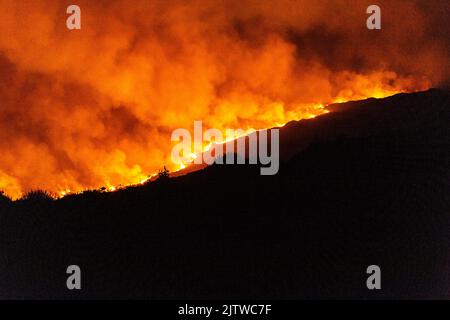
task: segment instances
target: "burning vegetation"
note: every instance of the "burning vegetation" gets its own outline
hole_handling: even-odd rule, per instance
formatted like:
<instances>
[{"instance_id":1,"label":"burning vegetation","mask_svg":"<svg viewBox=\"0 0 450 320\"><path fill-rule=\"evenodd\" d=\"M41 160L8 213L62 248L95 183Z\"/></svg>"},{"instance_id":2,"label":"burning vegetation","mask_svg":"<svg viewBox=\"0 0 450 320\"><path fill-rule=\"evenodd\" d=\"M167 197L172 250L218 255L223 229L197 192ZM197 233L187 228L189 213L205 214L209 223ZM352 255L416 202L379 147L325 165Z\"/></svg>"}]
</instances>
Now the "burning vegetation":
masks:
<instances>
[{"instance_id":1,"label":"burning vegetation","mask_svg":"<svg viewBox=\"0 0 450 320\"><path fill-rule=\"evenodd\" d=\"M65 27L67 2L63 1L0 1L0 79L3 84L0 89L0 189L15 200L31 190L43 190L60 195L101 187L113 191L121 185L144 183L166 164L171 172L180 168L170 162L171 134L176 128L190 128L193 120L202 120L206 128L255 130L283 125L289 121L313 117L326 112L325 104L371 97L383 97L400 92L411 92L445 84L448 73L448 30L445 12L449 12L448 1L438 7L431 1L379 1L383 16L383 30L368 30L365 25L368 2L359 0L350 7L346 1L177 1L80 1L76 1L82 11L82 30L69 30Z\"/></svg>"}]
</instances>

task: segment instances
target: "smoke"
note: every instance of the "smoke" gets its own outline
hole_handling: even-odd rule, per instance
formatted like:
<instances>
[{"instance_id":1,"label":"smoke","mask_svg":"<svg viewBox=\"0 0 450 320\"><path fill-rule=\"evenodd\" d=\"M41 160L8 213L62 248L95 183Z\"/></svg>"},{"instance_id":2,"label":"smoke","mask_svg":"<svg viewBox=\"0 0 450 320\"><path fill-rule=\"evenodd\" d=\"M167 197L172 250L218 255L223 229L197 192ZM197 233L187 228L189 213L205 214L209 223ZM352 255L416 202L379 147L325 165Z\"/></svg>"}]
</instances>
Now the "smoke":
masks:
<instances>
[{"instance_id":1,"label":"smoke","mask_svg":"<svg viewBox=\"0 0 450 320\"><path fill-rule=\"evenodd\" d=\"M56 193L64 190L79 191L84 189L138 182L165 165L172 169L170 133L177 128L192 128L193 120L203 120L204 126L218 128L262 128L315 114L314 105L342 100L363 98L448 84L448 21L450 9L449 1L377 1L382 10L382 30L370 31L366 27L368 1L211 0L207 1L156 0L152 1L59 1L51 0L29 1L0 0L0 189L15 198L32 189L45 189ZM72 3L81 7L81 30L68 30L66 9Z\"/></svg>"}]
</instances>

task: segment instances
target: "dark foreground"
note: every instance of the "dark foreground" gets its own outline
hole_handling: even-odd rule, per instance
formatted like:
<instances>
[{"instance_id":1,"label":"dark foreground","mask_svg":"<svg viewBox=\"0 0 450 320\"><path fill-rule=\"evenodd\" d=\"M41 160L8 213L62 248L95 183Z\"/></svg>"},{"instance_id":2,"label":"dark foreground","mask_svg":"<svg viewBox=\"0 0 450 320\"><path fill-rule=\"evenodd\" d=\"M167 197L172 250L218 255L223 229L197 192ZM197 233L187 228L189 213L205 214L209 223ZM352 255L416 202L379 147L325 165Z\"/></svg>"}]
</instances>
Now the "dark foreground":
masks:
<instances>
[{"instance_id":1,"label":"dark foreground","mask_svg":"<svg viewBox=\"0 0 450 320\"><path fill-rule=\"evenodd\" d=\"M37 198L12 203L0 197L0 298L109 298L202 299L227 298L290 299L309 298L450 298L450 95L448 91L432 90L428 92L333 106L336 112L314 119L290 124L281 130L281 149L283 161L277 176L259 176L259 167L246 165L217 165L182 177L167 179L113 193L92 192L51 202ZM66 268L74 263L82 269L82 291L69 291L66 287ZM366 288L366 267L373 264L379 265L382 273L382 290L372 292Z\"/></svg>"}]
</instances>

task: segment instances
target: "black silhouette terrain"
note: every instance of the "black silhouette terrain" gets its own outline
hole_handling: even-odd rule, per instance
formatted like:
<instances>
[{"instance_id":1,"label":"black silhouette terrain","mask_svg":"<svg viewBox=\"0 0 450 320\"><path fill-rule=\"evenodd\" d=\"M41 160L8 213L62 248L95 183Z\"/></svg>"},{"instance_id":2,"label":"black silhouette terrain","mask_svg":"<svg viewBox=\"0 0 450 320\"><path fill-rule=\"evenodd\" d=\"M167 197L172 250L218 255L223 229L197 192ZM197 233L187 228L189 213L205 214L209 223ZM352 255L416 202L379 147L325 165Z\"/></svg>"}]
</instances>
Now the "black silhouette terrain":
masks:
<instances>
[{"instance_id":1,"label":"black silhouette terrain","mask_svg":"<svg viewBox=\"0 0 450 320\"><path fill-rule=\"evenodd\" d=\"M282 160L279 173L274 176L260 176L259 165L215 165L181 177L160 179L140 187L133 187L113 193L92 192L70 196L54 201L38 194L13 203L0 194L0 298L135 298L174 299L257 298L261 299L338 298L374 299L385 298L448 298L450 255L450 118L449 91L431 90L425 92L328 106L335 112L313 119L290 123L282 129L280 149ZM66 267L74 263L82 269L82 289L71 291L66 288ZM381 290L368 290L366 268L374 264L382 268Z\"/></svg>"}]
</instances>

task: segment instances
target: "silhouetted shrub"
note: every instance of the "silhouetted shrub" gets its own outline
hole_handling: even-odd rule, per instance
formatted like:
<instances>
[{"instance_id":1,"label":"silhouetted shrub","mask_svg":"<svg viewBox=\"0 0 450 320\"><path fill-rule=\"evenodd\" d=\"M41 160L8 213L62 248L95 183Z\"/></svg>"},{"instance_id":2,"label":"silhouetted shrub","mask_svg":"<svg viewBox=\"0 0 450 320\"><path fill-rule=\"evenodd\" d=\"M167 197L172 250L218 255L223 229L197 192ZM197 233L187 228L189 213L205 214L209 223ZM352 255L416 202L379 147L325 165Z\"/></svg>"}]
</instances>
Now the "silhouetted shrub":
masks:
<instances>
[{"instance_id":1,"label":"silhouetted shrub","mask_svg":"<svg viewBox=\"0 0 450 320\"><path fill-rule=\"evenodd\" d=\"M42 190L32 190L24 195L20 200L21 201L34 202L50 202L54 200L54 198L49 192Z\"/></svg>"},{"instance_id":2,"label":"silhouetted shrub","mask_svg":"<svg viewBox=\"0 0 450 320\"><path fill-rule=\"evenodd\" d=\"M12 200L6 195L5 195L3 191L0 191L0 206L2 206L12 203Z\"/></svg>"},{"instance_id":3,"label":"silhouetted shrub","mask_svg":"<svg viewBox=\"0 0 450 320\"><path fill-rule=\"evenodd\" d=\"M82 192L82 195L87 196L85 195L89 196L92 195L96 195L102 192L103 190L102 190L94 189L88 189L90 190L86 190ZM107 189L105 187L102 188L105 188L104 191L105 190Z\"/></svg>"}]
</instances>

